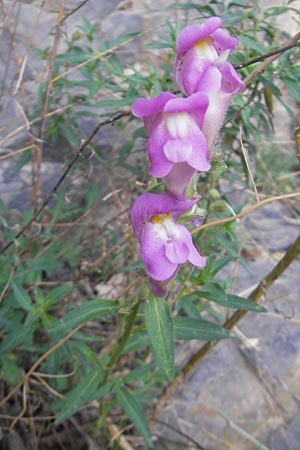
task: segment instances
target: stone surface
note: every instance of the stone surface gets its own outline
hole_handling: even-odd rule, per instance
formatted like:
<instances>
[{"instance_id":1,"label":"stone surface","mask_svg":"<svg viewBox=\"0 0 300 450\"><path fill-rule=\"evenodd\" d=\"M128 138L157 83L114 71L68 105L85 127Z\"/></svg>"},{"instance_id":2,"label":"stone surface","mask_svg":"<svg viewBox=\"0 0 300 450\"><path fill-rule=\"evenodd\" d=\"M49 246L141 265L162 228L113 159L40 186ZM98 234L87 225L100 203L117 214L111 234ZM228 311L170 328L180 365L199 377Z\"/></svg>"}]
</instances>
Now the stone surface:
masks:
<instances>
[{"instance_id":1,"label":"stone surface","mask_svg":"<svg viewBox=\"0 0 300 450\"><path fill-rule=\"evenodd\" d=\"M299 350L300 334L300 308L299 303L300 287L299 283L300 261L295 261L285 274L267 293L264 302L269 312L265 314L248 313L238 328L248 339L222 341L193 371L177 391L169 406L161 415L162 420L189 435L205 448L217 450L229 449L233 445L244 450L269 449L276 444L275 448L296 450L300 447L297 442L298 430L294 424L298 421L300 394L299 384L300 366L300 354ZM254 276L257 282L275 265L268 260L248 263L252 276L251 281L245 272L238 273L238 284L245 289L252 285ZM170 432L164 427L160 427L165 448L169 450L182 447L167 442Z\"/></svg>"},{"instance_id":2,"label":"stone surface","mask_svg":"<svg viewBox=\"0 0 300 450\"><path fill-rule=\"evenodd\" d=\"M155 446L156 450L183 450L196 447L176 430L186 433L206 449L221 450L233 449L252 450L300 450L299 426L300 328L299 282L300 264L298 259L266 294L264 301L268 308L268 314L248 314L239 326L239 339L222 341L192 373L178 390L168 407L161 414L161 419L176 429L160 425L154 430L160 436ZM236 278L235 287L237 293L246 296L271 269L299 232L299 223L279 201L261 208L242 221L242 225L249 235L252 254L246 268L240 265ZM71 15L65 23L69 33L73 33L81 22L82 16L86 16L98 26L96 44L100 44L101 39L112 40L124 33L147 31L147 40L155 28L164 23L166 18L175 18L178 12L172 11L165 13L167 6L176 1L132 0L89 0L82 8ZM38 84L47 74L47 63L35 58L31 42L40 49L52 45L59 0L23 0L10 10L11 0L6 0L4 4L9 12L9 19L15 30L15 38L20 59L28 55L23 75L30 106L35 103ZM19 76L18 66L14 58L9 29L6 23L2 31L0 58L0 90L1 94L0 115L0 153L11 151L31 138L26 127L3 141L11 131L26 124L19 90L15 91ZM0 194L3 201L24 212L30 204L31 186L31 167L27 165L16 175L11 174L12 159L0 160ZM74 152L62 139L58 149L49 144L45 144L41 176L44 194L50 191ZM65 185L71 197L74 190L79 193L82 178L93 170L103 196L113 189L108 184L108 175L90 154L81 161L77 175ZM113 159L118 149L126 142L131 130L119 130L113 127L105 127L96 137L94 142L98 145L100 155ZM277 105L275 121L276 136L285 141L289 139L289 119L285 110ZM135 40L120 52L126 63L145 60L145 53L141 53L142 40ZM98 118L85 117L80 124L87 136L98 122ZM295 14L291 13L288 29L292 34L298 30ZM65 5L68 13L78 4L79 0L68 0ZM223 278L232 278L233 267L228 265L222 274ZM231 198L233 203L241 201L241 192L234 191ZM195 351L199 346L185 346L186 352ZM102 285L98 289L106 292L112 286ZM277 0L267 3L273 5L282 3ZM42 15L39 8L45 3ZM294 2L293 6L299 7L299 2ZM246 199L247 191L242 187Z\"/></svg>"}]
</instances>

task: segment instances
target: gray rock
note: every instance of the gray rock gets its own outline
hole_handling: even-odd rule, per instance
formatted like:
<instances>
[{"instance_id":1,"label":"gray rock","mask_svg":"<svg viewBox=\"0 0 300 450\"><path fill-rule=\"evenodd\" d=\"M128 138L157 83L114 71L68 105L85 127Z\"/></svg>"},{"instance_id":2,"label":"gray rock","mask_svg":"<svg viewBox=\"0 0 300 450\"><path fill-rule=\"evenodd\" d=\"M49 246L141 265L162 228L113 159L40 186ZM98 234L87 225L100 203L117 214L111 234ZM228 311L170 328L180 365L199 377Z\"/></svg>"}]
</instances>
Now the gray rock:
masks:
<instances>
[{"instance_id":1,"label":"gray rock","mask_svg":"<svg viewBox=\"0 0 300 450\"><path fill-rule=\"evenodd\" d=\"M106 18L101 22L101 28L103 35L105 39L109 39L110 42L123 35L130 33L141 32L142 30L142 26L141 15L133 13L129 11L115 11ZM130 42L123 46L116 52L123 62L132 63L136 61L137 55L140 51L140 38L135 38Z\"/></svg>"},{"instance_id":2,"label":"gray rock","mask_svg":"<svg viewBox=\"0 0 300 450\"><path fill-rule=\"evenodd\" d=\"M26 126L26 119L22 111L21 100L17 97L7 96L9 97L2 97L0 100L0 147L6 151L9 149L13 149L23 143L28 139L28 132ZM18 131L17 130L18 128L22 128Z\"/></svg>"},{"instance_id":3,"label":"gray rock","mask_svg":"<svg viewBox=\"0 0 300 450\"><path fill-rule=\"evenodd\" d=\"M296 238L300 231L300 227L286 219L289 214L288 210L279 202L272 202L272 204L266 205L248 216L245 221L246 227L251 230L254 238L256 242L265 246L272 252L281 252L286 250Z\"/></svg>"}]
</instances>

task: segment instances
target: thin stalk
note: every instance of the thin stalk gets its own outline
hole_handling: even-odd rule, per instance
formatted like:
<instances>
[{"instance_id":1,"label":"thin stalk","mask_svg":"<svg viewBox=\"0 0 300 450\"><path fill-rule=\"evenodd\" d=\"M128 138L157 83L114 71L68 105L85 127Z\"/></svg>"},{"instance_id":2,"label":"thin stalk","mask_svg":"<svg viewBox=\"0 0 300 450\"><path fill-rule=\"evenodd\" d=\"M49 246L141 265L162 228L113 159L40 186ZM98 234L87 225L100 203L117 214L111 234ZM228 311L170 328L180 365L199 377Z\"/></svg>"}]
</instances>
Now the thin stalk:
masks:
<instances>
[{"instance_id":1,"label":"thin stalk","mask_svg":"<svg viewBox=\"0 0 300 450\"><path fill-rule=\"evenodd\" d=\"M209 353L218 343L220 341L209 341L203 346L191 357L187 363L177 374L173 382L166 387L156 404L153 416L155 418L159 417L162 408L166 405L178 386L182 384L183 381L191 372ZM249 300L257 303L266 292L268 288L274 284L274 283L297 257L300 253L300 234L292 245L288 249L283 257L271 271L260 282L248 297ZM242 310L238 310L223 324L223 328L230 329L234 328L247 313L247 311Z\"/></svg>"},{"instance_id":2,"label":"thin stalk","mask_svg":"<svg viewBox=\"0 0 300 450\"><path fill-rule=\"evenodd\" d=\"M107 365L104 377L103 384L107 384L106 383L110 374L111 370L118 360L121 355L124 348L131 334L132 329L135 322L138 311L140 306L141 300L139 300L132 310L129 316L125 318L126 324L123 335L121 341L117 340L112 351L111 357ZM122 325L123 327L123 322Z\"/></svg>"}]
</instances>

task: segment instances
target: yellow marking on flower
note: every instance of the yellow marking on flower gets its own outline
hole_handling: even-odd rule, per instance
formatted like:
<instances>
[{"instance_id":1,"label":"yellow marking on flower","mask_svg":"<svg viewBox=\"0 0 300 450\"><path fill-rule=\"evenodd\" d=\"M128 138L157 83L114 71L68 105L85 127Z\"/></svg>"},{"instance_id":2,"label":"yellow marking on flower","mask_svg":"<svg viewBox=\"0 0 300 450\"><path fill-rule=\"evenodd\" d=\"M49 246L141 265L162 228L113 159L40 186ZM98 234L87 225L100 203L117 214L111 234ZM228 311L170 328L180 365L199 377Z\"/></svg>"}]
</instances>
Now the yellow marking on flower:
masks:
<instances>
[{"instance_id":1,"label":"yellow marking on flower","mask_svg":"<svg viewBox=\"0 0 300 450\"><path fill-rule=\"evenodd\" d=\"M156 215L154 216L149 220L153 223L162 223L163 219L161 215Z\"/></svg>"},{"instance_id":2,"label":"yellow marking on flower","mask_svg":"<svg viewBox=\"0 0 300 450\"><path fill-rule=\"evenodd\" d=\"M170 218L171 217L171 213L169 212L170 213L156 215L152 216L150 220L152 223L156 223L160 224L164 222L163 221Z\"/></svg>"},{"instance_id":3,"label":"yellow marking on flower","mask_svg":"<svg viewBox=\"0 0 300 450\"><path fill-rule=\"evenodd\" d=\"M208 38L203 39L199 41L195 44L195 48L196 47L199 49L203 48L204 46L212 44L212 38L208 37Z\"/></svg>"}]
</instances>

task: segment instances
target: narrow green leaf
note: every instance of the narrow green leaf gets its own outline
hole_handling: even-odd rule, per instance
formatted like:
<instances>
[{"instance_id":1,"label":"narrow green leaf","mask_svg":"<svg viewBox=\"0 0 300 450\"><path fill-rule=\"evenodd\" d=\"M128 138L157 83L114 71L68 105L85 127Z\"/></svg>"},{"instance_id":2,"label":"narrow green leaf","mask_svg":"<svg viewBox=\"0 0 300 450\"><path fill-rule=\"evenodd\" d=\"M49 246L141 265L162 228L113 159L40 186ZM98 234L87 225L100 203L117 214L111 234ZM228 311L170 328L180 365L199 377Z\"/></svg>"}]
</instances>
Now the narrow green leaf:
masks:
<instances>
[{"instance_id":1,"label":"narrow green leaf","mask_svg":"<svg viewBox=\"0 0 300 450\"><path fill-rule=\"evenodd\" d=\"M150 364L145 364L143 360L140 366L134 369L130 370L130 372L123 379L124 383L137 382L138 382L143 379L145 384L146 384L146 377L151 377L151 381L153 381L153 372L155 369L155 363L153 362Z\"/></svg>"},{"instance_id":2,"label":"narrow green leaf","mask_svg":"<svg viewBox=\"0 0 300 450\"><path fill-rule=\"evenodd\" d=\"M235 0L237 1L233 1L228 4L227 8L229 9L236 6L239 7L249 8L248 2L244 0Z\"/></svg>"},{"instance_id":3,"label":"narrow green leaf","mask_svg":"<svg viewBox=\"0 0 300 450\"><path fill-rule=\"evenodd\" d=\"M147 444L151 447L153 446L152 444L151 435L148 424L143 411L136 399L132 393L130 393L128 389L124 387L120 387L116 392L117 400L120 405L131 421L132 421L136 428L141 434L144 438Z\"/></svg>"},{"instance_id":4,"label":"narrow green leaf","mask_svg":"<svg viewBox=\"0 0 300 450\"><path fill-rule=\"evenodd\" d=\"M270 7L266 12L266 17L269 17L281 15L287 12L288 11L292 11L296 13L297 14L299 14L299 9L290 7L280 6L276 7Z\"/></svg>"},{"instance_id":5,"label":"narrow green leaf","mask_svg":"<svg viewBox=\"0 0 300 450\"><path fill-rule=\"evenodd\" d=\"M294 99L299 102L300 100L299 85L299 81L290 77L285 77L284 80L286 86L289 92Z\"/></svg>"},{"instance_id":6,"label":"narrow green leaf","mask_svg":"<svg viewBox=\"0 0 300 450\"><path fill-rule=\"evenodd\" d=\"M97 389L93 395L89 400L90 401L96 400L100 398L102 398L108 394L114 392L116 388L116 382L108 382L108 383L101 386L101 387Z\"/></svg>"},{"instance_id":7,"label":"narrow green leaf","mask_svg":"<svg viewBox=\"0 0 300 450\"><path fill-rule=\"evenodd\" d=\"M119 100L111 100L113 99L99 101L94 104L93 103L93 107L99 108L110 107L113 109L115 109L124 106L131 105L134 100L139 96L136 95L134 96L127 97Z\"/></svg>"},{"instance_id":8,"label":"narrow green leaf","mask_svg":"<svg viewBox=\"0 0 300 450\"><path fill-rule=\"evenodd\" d=\"M166 301L151 295L147 301L145 307L145 318L147 330L149 334L151 345L156 362L163 374L164 373L168 380L172 380L174 376L174 333L173 322L169 307Z\"/></svg>"},{"instance_id":9,"label":"narrow green leaf","mask_svg":"<svg viewBox=\"0 0 300 450\"><path fill-rule=\"evenodd\" d=\"M238 12L234 13L231 12L227 13L222 16L223 24L224 28L229 27L241 22L247 18L247 14L246 13Z\"/></svg>"},{"instance_id":10,"label":"narrow green leaf","mask_svg":"<svg viewBox=\"0 0 300 450\"><path fill-rule=\"evenodd\" d=\"M265 53L265 48L256 41L248 36L240 35L239 37L239 41L245 44L247 48L250 48L256 50L258 53L263 54Z\"/></svg>"},{"instance_id":11,"label":"narrow green leaf","mask_svg":"<svg viewBox=\"0 0 300 450\"><path fill-rule=\"evenodd\" d=\"M16 359L16 355L9 353L2 358L1 363L1 376L2 380L7 382L8 384L12 386L22 381L22 370L18 363Z\"/></svg>"},{"instance_id":12,"label":"narrow green leaf","mask_svg":"<svg viewBox=\"0 0 300 450\"><path fill-rule=\"evenodd\" d=\"M175 339L182 340L190 340L194 339L201 340L218 340L230 337L231 335L230 331L225 329L217 324L204 320L200 319L195 319L183 317L174 317L174 323Z\"/></svg>"},{"instance_id":13,"label":"narrow green leaf","mask_svg":"<svg viewBox=\"0 0 300 450\"><path fill-rule=\"evenodd\" d=\"M147 347L149 344L149 337L147 332L143 331L142 331L132 335L128 340L121 354L125 354L130 352L139 350L144 347Z\"/></svg>"},{"instance_id":14,"label":"narrow green leaf","mask_svg":"<svg viewBox=\"0 0 300 450\"><path fill-rule=\"evenodd\" d=\"M77 50L79 51L75 51L61 54L57 56L56 61L61 64L62 63L77 64L82 63L94 57L95 55L94 53L90 52L84 52L81 50Z\"/></svg>"},{"instance_id":15,"label":"narrow green leaf","mask_svg":"<svg viewBox=\"0 0 300 450\"><path fill-rule=\"evenodd\" d=\"M157 41L154 41L144 45L146 46L144 47L151 48L159 49L166 48L172 48L172 44L165 43Z\"/></svg>"},{"instance_id":16,"label":"narrow green leaf","mask_svg":"<svg viewBox=\"0 0 300 450\"><path fill-rule=\"evenodd\" d=\"M34 327L30 326L26 326L28 327L21 326L21 327L15 330L14 330L7 335L0 344L0 355L2 355L12 350L22 344L26 343L33 332Z\"/></svg>"},{"instance_id":17,"label":"narrow green leaf","mask_svg":"<svg viewBox=\"0 0 300 450\"><path fill-rule=\"evenodd\" d=\"M62 285L55 288L44 297L44 304L46 308L47 309L53 306L60 301L70 292L74 289L74 286L64 285Z\"/></svg>"},{"instance_id":18,"label":"narrow green leaf","mask_svg":"<svg viewBox=\"0 0 300 450\"><path fill-rule=\"evenodd\" d=\"M118 311L118 305L115 301L102 299L94 299L83 304L79 307L66 314L63 318L56 322L56 324L48 330L53 333L63 331L67 331L86 321L94 318L103 316L116 314Z\"/></svg>"},{"instance_id":19,"label":"narrow green leaf","mask_svg":"<svg viewBox=\"0 0 300 450\"><path fill-rule=\"evenodd\" d=\"M24 289L19 285L12 281L12 286L14 294L20 306L26 310L29 311L32 309L32 302L30 297Z\"/></svg>"},{"instance_id":20,"label":"narrow green leaf","mask_svg":"<svg viewBox=\"0 0 300 450\"><path fill-rule=\"evenodd\" d=\"M200 296L223 306L229 308L244 310L249 310L257 312L268 312L265 308L258 304L252 301L236 295L231 294L227 294L217 283L211 283L207 285L208 290L204 289L198 292Z\"/></svg>"},{"instance_id":21,"label":"narrow green leaf","mask_svg":"<svg viewBox=\"0 0 300 450\"><path fill-rule=\"evenodd\" d=\"M7 175L8 177L12 177L20 171L31 159L31 152L27 151L25 151L14 165L11 165L8 170Z\"/></svg>"},{"instance_id":22,"label":"narrow green leaf","mask_svg":"<svg viewBox=\"0 0 300 450\"><path fill-rule=\"evenodd\" d=\"M137 37L141 35L141 32L133 32L121 36L119 37L110 44L111 46L111 48L116 47L121 45L127 41L130 41Z\"/></svg>"},{"instance_id":23,"label":"narrow green leaf","mask_svg":"<svg viewBox=\"0 0 300 450\"><path fill-rule=\"evenodd\" d=\"M54 422L58 423L64 420L74 414L83 405L91 399L94 395L96 391L101 380L102 374L97 368L83 377L78 385L72 391L68 393L66 401L64 403L60 413Z\"/></svg>"},{"instance_id":24,"label":"narrow green leaf","mask_svg":"<svg viewBox=\"0 0 300 450\"><path fill-rule=\"evenodd\" d=\"M143 263L140 261L136 261L138 262L131 263L127 265L126 265L121 269L125 272L130 271L134 271L132 270L136 271L136 270L141 268L144 267Z\"/></svg>"},{"instance_id":25,"label":"narrow green leaf","mask_svg":"<svg viewBox=\"0 0 300 450\"><path fill-rule=\"evenodd\" d=\"M227 294L226 302L231 304L232 306L229 307L244 310L249 310L257 312L267 312L267 309L260 305L252 301L236 295L231 294Z\"/></svg>"}]
</instances>

